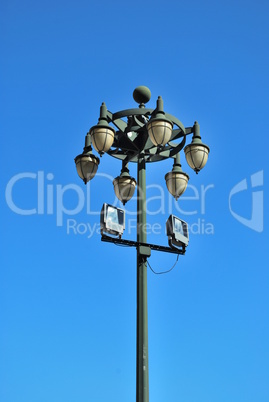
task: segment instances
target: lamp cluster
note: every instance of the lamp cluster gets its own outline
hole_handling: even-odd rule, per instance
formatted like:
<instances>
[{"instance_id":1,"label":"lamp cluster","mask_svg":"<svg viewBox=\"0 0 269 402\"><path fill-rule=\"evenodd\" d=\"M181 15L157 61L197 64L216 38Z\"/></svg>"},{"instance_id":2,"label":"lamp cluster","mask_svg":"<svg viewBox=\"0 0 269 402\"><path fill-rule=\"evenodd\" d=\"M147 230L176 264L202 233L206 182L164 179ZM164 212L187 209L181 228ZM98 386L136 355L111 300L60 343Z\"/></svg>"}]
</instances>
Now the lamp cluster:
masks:
<instances>
[{"instance_id":1,"label":"lamp cluster","mask_svg":"<svg viewBox=\"0 0 269 402\"><path fill-rule=\"evenodd\" d=\"M148 88L144 87L138 87L134 92L134 99L140 104L138 109L132 109L124 112L130 112L127 116L140 121L139 126L130 128L126 126L124 131L120 130L121 134L121 138L125 136L125 142L131 142L130 136L134 133L142 136L142 147L138 148L136 143L135 146L138 150L136 154L141 153L145 154L146 146L149 154L154 154L150 150L155 149L155 155L164 155L169 146L169 142L173 139L173 122L170 115L166 115L163 109L163 101L161 97L158 97L156 109L152 111L151 109L145 109L145 116L142 112L146 102L150 99L150 92ZM97 171L100 160L92 152L92 145L100 156L108 152L114 156L111 152L111 147L121 148L122 147L116 137L116 130L109 125L109 121L114 121L109 116L105 103L102 103L100 110L100 117L98 123L90 129L85 138L85 145L83 153L77 156L75 160L78 175L81 177L85 184L93 178ZM195 122L193 127L189 128L189 133L193 133L192 142L184 148L185 155L188 165L197 173L204 167L208 159L209 147L201 142L199 123ZM176 154L173 153L167 156L162 156L163 159L170 157L174 158L174 164L172 170L165 175L166 184L168 190L176 200L185 192L188 182L190 176L183 172L181 167L179 149ZM133 159L126 152L126 157L122 157L122 167L121 174L113 180L115 194L120 201L124 204L133 197L136 186L136 180L129 175L128 162ZM182 133L185 137L187 133ZM140 122L144 119L143 124Z\"/></svg>"},{"instance_id":2,"label":"lamp cluster","mask_svg":"<svg viewBox=\"0 0 269 402\"><path fill-rule=\"evenodd\" d=\"M142 85L134 90L133 97L140 107L123 110L113 113L107 110L105 103L101 104L99 122L90 129L86 136L83 153L77 156L75 160L77 171L85 184L95 176L100 160L92 152L92 146L101 156L105 153L118 159L123 163L120 175L113 180L114 191L118 199L124 204L131 199L137 185L137 228L136 241L122 239L125 226L125 210L105 203L101 209L100 224L101 240L120 245L136 247L137 259L137 304L136 389L136 401L149 402L148 349L148 318L147 295L147 268L151 266L148 261L152 250L184 255L189 242L188 226L186 222L171 214L166 223L166 228L169 247L147 243L146 178L146 164L172 158L174 162L172 170L165 175L167 189L177 200L184 192L188 184L189 176L182 171L180 160L180 151L184 149L186 160L190 167L197 173L204 167L208 159L209 147L202 143L199 129L199 125L196 121L192 127L185 127L176 117L164 112L162 98L158 96L156 109L145 108L145 104L151 99L150 89ZM137 163L137 181L130 176L128 166L129 162ZM193 135L191 143L185 147L186 139L189 134ZM116 129L110 127L111 122Z\"/></svg>"}]
</instances>

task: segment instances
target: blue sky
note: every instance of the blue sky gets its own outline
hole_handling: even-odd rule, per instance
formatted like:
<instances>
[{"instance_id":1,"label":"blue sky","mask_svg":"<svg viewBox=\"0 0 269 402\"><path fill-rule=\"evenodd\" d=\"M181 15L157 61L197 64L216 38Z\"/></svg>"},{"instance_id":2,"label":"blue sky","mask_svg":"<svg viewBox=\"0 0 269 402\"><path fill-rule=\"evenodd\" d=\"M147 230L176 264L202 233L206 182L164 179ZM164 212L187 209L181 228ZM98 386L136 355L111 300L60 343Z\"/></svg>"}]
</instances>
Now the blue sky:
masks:
<instances>
[{"instance_id":1,"label":"blue sky","mask_svg":"<svg viewBox=\"0 0 269 402\"><path fill-rule=\"evenodd\" d=\"M100 2L72 1L22 2L10 0L1 3L1 152L2 166L1 183L2 239L1 244L0 399L4 402L116 402L135 401L136 256L134 249L122 248L101 242L98 232L99 212L104 202L117 204L111 182L120 172L120 163L106 155L102 157L97 176L85 187L75 171L74 157L82 151L85 133L98 121L100 104L104 101L112 112L136 106L131 94L138 85L147 85L153 94L148 106L154 108L158 95L163 97L165 111L178 117L185 126L192 126L196 119L200 124L202 139L211 148L208 163L198 176L190 170L182 154L182 168L190 175L189 188L177 204L167 193L164 176L172 167L171 160L147 166L148 223L158 225L159 230L148 234L148 242L166 245L165 222L171 212L187 221L192 229L186 255L180 258L174 270L166 275L155 275L149 270L148 277L150 401L217 402L269 402L269 396L269 336L268 217L264 209L267 202L269 56L268 2L264 1L192 1ZM156 271L170 269L176 256L154 252L149 262ZM135 239L134 224L136 205L134 198L126 206L128 226L124 238ZM136 165L130 165L130 173L136 177Z\"/></svg>"}]
</instances>

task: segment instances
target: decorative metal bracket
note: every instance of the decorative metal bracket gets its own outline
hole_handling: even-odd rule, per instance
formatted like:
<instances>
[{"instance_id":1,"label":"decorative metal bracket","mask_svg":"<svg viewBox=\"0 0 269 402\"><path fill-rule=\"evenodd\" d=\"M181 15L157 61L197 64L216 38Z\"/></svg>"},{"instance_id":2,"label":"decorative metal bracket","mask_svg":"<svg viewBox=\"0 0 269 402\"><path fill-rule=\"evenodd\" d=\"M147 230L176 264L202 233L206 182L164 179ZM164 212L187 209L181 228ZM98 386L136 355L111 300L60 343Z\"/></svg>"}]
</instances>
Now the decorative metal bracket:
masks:
<instances>
[{"instance_id":1,"label":"decorative metal bracket","mask_svg":"<svg viewBox=\"0 0 269 402\"><path fill-rule=\"evenodd\" d=\"M140 108L127 109L114 113L114 114L108 111L106 117L108 122L113 124L117 129L112 147L107 153L116 158L127 162L137 162L139 155L143 152L146 163L151 162L155 162L169 158L175 158L176 154L182 150L186 142L186 135L193 133L193 127L185 128L181 121L180 121L174 116L165 113L165 115L177 128L173 129L171 139L164 147L158 147L153 144L148 136L147 132L146 125L150 118L155 115L157 109L151 109L142 107ZM181 139L180 143L172 142L177 139ZM124 118L128 121L123 120Z\"/></svg>"}]
</instances>

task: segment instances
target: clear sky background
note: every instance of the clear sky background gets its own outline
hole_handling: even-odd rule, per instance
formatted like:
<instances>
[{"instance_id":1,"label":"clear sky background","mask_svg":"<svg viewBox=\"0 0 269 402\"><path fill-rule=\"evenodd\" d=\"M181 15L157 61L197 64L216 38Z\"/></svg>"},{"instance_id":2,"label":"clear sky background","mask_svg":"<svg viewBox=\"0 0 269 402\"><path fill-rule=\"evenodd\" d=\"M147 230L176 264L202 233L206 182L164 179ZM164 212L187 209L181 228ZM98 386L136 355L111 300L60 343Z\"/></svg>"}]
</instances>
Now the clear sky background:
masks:
<instances>
[{"instance_id":1,"label":"clear sky background","mask_svg":"<svg viewBox=\"0 0 269 402\"><path fill-rule=\"evenodd\" d=\"M136 251L101 242L98 232L99 212L104 202L120 206L115 197L111 180L120 173L120 162L106 155L102 157L97 176L86 187L76 173L74 157L83 151L85 133L98 121L100 104L104 101L112 112L136 106L131 94L136 86L147 85L153 94L148 106L154 108L159 94L163 97L165 110L180 119L185 126L192 126L196 119L200 124L202 139L211 148L208 163L198 176L190 169L182 154L182 167L191 177L184 197L176 203L166 190L164 176L172 167L172 160L147 166L149 224L160 230L148 234L148 242L166 245L165 222L171 212L190 223L190 241L186 254L168 275L155 275L148 270L149 351L150 400L156 402L269 402L269 333L268 216L264 208L267 204L269 56L268 2L264 0L252 1L135 1L33 1L3 0L0 9L1 43L1 208L0 349L0 400L4 402L135 402L136 294ZM153 252L149 262L156 272L168 269L175 263L175 255ZM127 227L124 238L135 239L134 223L136 206L135 197L126 206ZM136 165L131 165L130 172L136 178Z\"/></svg>"}]
</instances>

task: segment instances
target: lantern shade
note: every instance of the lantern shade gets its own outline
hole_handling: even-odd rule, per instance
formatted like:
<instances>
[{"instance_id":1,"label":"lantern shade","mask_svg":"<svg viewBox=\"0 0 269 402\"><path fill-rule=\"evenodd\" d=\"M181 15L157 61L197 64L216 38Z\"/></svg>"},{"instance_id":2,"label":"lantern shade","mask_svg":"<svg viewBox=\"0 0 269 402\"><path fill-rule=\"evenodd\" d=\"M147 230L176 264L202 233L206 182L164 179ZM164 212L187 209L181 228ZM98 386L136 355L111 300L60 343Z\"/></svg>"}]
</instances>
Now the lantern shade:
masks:
<instances>
[{"instance_id":1,"label":"lantern shade","mask_svg":"<svg viewBox=\"0 0 269 402\"><path fill-rule=\"evenodd\" d=\"M157 119L154 119L150 120L147 126L148 133L151 140L154 145L159 146L163 146L170 140L172 133L173 124L169 121L167 120Z\"/></svg>"},{"instance_id":2,"label":"lantern shade","mask_svg":"<svg viewBox=\"0 0 269 402\"><path fill-rule=\"evenodd\" d=\"M125 203L131 199L134 193L136 186L136 180L130 176L124 175L120 175L113 180L113 182L115 194L120 201L125 205Z\"/></svg>"},{"instance_id":3,"label":"lantern shade","mask_svg":"<svg viewBox=\"0 0 269 402\"><path fill-rule=\"evenodd\" d=\"M186 146L184 150L186 159L189 166L197 173L204 167L208 159L209 149L209 147L201 142L199 143L192 143Z\"/></svg>"},{"instance_id":4,"label":"lantern shade","mask_svg":"<svg viewBox=\"0 0 269 402\"><path fill-rule=\"evenodd\" d=\"M91 138L93 147L97 150L96 151L102 154L108 151L112 145L114 141L115 130L112 127L108 126L97 125L93 127L92 127L90 131Z\"/></svg>"},{"instance_id":5,"label":"lantern shade","mask_svg":"<svg viewBox=\"0 0 269 402\"><path fill-rule=\"evenodd\" d=\"M189 177L186 173L178 171L171 171L165 175L166 185L168 190L176 200L183 194L186 189L188 183Z\"/></svg>"},{"instance_id":6,"label":"lantern shade","mask_svg":"<svg viewBox=\"0 0 269 402\"><path fill-rule=\"evenodd\" d=\"M173 124L165 115L163 108L163 101L160 95L157 100L157 105L155 110L153 113L151 118L147 124L147 128L148 134L152 143L156 146L164 146L170 139L172 134Z\"/></svg>"},{"instance_id":7,"label":"lantern shade","mask_svg":"<svg viewBox=\"0 0 269 402\"><path fill-rule=\"evenodd\" d=\"M82 155L78 155L75 159L76 166L79 177L83 180L85 184L92 179L95 175L97 171L100 160L95 155L91 154L80 154Z\"/></svg>"}]
</instances>

